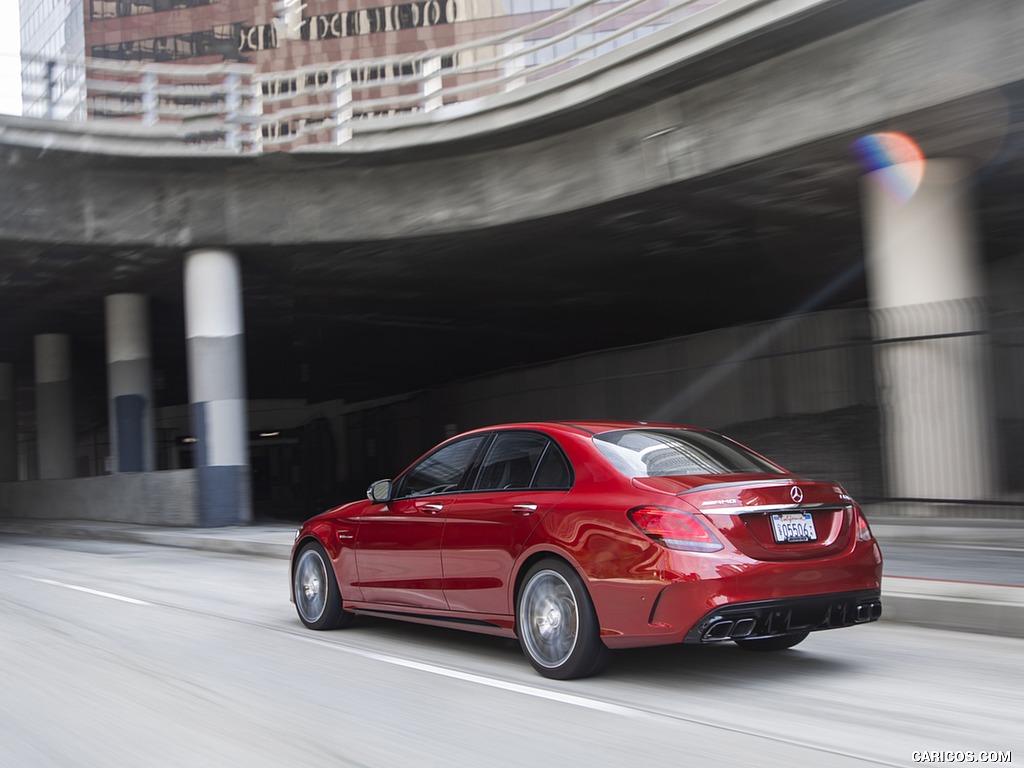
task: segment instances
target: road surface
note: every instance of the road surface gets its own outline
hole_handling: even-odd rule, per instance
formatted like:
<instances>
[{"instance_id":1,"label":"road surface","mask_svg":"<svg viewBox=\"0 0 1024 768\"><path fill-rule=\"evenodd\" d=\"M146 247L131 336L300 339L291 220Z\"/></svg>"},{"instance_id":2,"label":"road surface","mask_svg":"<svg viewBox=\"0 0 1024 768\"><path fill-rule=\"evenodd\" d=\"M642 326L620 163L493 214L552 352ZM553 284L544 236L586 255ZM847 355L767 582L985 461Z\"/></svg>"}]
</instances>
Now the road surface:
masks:
<instances>
[{"instance_id":1,"label":"road surface","mask_svg":"<svg viewBox=\"0 0 1024 768\"><path fill-rule=\"evenodd\" d=\"M1 536L0 558L0 766L190 766L370 766L374 768L486 766L828 766L913 766L916 751L1010 752L1015 765L1024 762L1020 717L1024 707L1024 640L886 624L817 633L796 649L776 654L753 654L732 646L660 648L619 652L602 677L572 682L549 681L535 674L513 641L395 622L363 619L350 629L320 634L302 628L287 597L287 565L278 560L128 544Z\"/></svg>"}]
</instances>

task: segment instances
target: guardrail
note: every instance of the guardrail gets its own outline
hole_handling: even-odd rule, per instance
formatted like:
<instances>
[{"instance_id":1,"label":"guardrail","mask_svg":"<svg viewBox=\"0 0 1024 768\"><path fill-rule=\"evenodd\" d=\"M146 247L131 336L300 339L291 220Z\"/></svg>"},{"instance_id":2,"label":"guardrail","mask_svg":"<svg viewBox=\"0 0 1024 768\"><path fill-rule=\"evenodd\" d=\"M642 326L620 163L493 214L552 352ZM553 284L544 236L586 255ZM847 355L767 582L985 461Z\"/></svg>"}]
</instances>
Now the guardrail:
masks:
<instances>
[{"instance_id":1,"label":"guardrail","mask_svg":"<svg viewBox=\"0 0 1024 768\"><path fill-rule=\"evenodd\" d=\"M583 0L532 23L474 41L413 54L314 65L288 71L258 72L256 65L230 62L200 65L121 61L105 57L73 61L27 57L23 66L25 115L68 120L116 119L172 127L183 143L198 148L218 148L250 153L292 148L311 143L341 145L351 138L353 121L387 119L399 115L431 112L458 104L462 112L473 109L473 102L566 72L682 19L718 4L723 0ZM288 45L283 27L274 45Z\"/></svg>"}]
</instances>

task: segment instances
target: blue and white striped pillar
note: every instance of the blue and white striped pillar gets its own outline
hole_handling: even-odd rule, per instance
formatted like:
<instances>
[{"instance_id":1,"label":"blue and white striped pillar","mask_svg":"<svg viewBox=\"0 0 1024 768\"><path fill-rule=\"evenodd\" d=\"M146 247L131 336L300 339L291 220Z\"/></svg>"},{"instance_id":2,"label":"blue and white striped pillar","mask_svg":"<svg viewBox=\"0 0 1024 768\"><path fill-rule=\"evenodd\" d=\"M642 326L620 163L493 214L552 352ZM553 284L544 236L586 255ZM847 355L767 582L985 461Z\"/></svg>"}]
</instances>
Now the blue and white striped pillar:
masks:
<instances>
[{"instance_id":1,"label":"blue and white striped pillar","mask_svg":"<svg viewBox=\"0 0 1024 768\"><path fill-rule=\"evenodd\" d=\"M251 506L241 282L240 267L235 253L218 249L201 249L186 254L184 274L189 387L199 494L200 524L211 527L244 523L251 520Z\"/></svg>"},{"instance_id":2,"label":"blue and white striped pillar","mask_svg":"<svg viewBox=\"0 0 1024 768\"><path fill-rule=\"evenodd\" d=\"M75 431L72 394L70 337L63 334L40 334L34 338L36 398L38 468L40 479L54 479L75 477Z\"/></svg>"},{"instance_id":3,"label":"blue and white striped pillar","mask_svg":"<svg viewBox=\"0 0 1024 768\"><path fill-rule=\"evenodd\" d=\"M153 471L155 467L155 450L150 345L147 301L145 295L124 293L107 296L105 301L110 440L111 440L112 472L119 473Z\"/></svg>"},{"instance_id":4,"label":"blue and white striped pillar","mask_svg":"<svg viewBox=\"0 0 1024 768\"><path fill-rule=\"evenodd\" d=\"M9 482L17 479L17 439L14 394L13 367L7 363L0 363L0 482Z\"/></svg>"}]
</instances>

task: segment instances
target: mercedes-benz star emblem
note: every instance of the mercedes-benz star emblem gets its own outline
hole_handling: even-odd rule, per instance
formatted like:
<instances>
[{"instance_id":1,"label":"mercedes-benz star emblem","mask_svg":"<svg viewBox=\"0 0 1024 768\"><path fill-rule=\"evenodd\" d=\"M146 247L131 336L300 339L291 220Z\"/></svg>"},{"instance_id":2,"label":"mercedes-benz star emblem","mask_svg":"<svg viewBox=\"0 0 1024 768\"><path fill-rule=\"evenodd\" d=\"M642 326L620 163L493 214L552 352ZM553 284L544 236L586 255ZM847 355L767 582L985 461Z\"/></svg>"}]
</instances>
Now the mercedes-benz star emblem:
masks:
<instances>
[{"instance_id":1,"label":"mercedes-benz star emblem","mask_svg":"<svg viewBox=\"0 0 1024 768\"><path fill-rule=\"evenodd\" d=\"M790 494L793 501L798 504L802 502L804 497L804 493L800 487L795 486L791 488Z\"/></svg>"}]
</instances>

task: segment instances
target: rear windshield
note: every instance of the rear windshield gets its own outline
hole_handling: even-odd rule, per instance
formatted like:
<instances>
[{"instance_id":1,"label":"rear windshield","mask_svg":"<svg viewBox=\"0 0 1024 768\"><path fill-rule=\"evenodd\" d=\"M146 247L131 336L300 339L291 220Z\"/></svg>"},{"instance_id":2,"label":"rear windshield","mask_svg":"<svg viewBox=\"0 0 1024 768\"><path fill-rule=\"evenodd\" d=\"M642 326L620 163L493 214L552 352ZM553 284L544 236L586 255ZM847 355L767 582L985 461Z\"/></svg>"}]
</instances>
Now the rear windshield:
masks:
<instances>
[{"instance_id":1,"label":"rear windshield","mask_svg":"<svg viewBox=\"0 0 1024 768\"><path fill-rule=\"evenodd\" d=\"M595 444L605 457L621 472L628 477L642 477L750 473L781 473L781 470L738 444L714 433L677 429L630 429L605 433L594 436Z\"/></svg>"}]
</instances>

